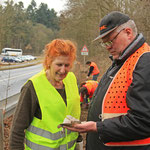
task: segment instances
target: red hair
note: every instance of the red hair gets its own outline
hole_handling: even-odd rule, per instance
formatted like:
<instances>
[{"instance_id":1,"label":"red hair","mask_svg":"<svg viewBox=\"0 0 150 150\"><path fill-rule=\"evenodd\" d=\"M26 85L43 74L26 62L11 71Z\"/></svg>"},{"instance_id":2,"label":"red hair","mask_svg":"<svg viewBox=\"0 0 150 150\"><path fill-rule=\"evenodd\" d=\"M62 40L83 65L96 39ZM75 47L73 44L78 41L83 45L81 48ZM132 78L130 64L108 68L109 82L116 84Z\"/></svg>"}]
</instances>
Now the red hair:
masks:
<instances>
[{"instance_id":1,"label":"red hair","mask_svg":"<svg viewBox=\"0 0 150 150\"><path fill-rule=\"evenodd\" d=\"M45 56L43 65L46 71L48 69L54 59L58 56L69 56L71 60L71 63L73 63L73 62L76 58L76 47L74 43L69 40L57 39L56 39L52 41L45 46Z\"/></svg>"}]
</instances>

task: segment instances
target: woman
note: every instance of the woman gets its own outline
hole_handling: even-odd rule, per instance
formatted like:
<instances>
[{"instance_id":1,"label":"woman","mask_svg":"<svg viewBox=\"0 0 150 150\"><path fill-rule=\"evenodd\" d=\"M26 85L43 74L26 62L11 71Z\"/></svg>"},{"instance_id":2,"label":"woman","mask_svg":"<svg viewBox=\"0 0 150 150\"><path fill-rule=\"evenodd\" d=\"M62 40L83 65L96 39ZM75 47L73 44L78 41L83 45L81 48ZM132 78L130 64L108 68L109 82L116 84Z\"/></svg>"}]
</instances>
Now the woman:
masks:
<instances>
[{"instance_id":1,"label":"woman","mask_svg":"<svg viewBox=\"0 0 150 150\"><path fill-rule=\"evenodd\" d=\"M45 50L45 59L43 64L44 68L41 72L30 78L26 84L22 87L20 99L14 116L13 122L10 139L10 150L24 150L24 138L25 140L25 149L28 150L34 149L35 150L70 150L74 150L76 141L78 134L77 132L72 132L65 129L63 132L62 128L57 128L57 126L63 122L67 115L69 115L79 120L80 114L80 99L79 95L75 76L70 70L76 57L76 48L74 44L69 40L55 39L50 43L46 45Z\"/></svg>"}]
</instances>

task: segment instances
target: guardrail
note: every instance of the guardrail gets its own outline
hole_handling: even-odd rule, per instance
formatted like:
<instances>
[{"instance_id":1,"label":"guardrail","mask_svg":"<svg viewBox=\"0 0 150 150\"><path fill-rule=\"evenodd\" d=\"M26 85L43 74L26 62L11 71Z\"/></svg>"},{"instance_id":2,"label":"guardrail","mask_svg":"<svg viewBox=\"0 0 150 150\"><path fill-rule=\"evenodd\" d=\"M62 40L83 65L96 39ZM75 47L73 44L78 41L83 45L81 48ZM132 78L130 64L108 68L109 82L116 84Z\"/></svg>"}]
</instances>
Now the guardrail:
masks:
<instances>
[{"instance_id":1,"label":"guardrail","mask_svg":"<svg viewBox=\"0 0 150 150\"><path fill-rule=\"evenodd\" d=\"M12 96L7 98L8 99L1 100L0 103L0 150L4 150L4 121L3 123L4 119L5 119L9 117L13 114L19 99L20 93L17 94Z\"/></svg>"}]
</instances>

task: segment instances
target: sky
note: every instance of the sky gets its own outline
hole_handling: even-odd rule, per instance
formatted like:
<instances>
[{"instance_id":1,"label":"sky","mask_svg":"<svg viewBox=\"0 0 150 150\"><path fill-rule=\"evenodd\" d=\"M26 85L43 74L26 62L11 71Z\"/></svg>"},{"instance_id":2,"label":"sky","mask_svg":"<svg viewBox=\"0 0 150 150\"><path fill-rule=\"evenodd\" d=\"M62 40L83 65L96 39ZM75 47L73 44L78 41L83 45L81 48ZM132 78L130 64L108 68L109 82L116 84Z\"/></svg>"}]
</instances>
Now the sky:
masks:
<instances>
[{"instance_id":1,"label":"sky","mask_svg":"<svg viewBox=\"0 0 150 150\"><path fill-rule=\"evenodd\" d=\"M49 9L55 8L53 9L59 14L60 11L64 9L65 6L64 6L66 2L66 0L35 0L35 1L37 5L37 7L42 3L43 3L47 4ZM24 6L26 9L31 2L31 0L12 0L16 3L20 1L22 1L24 5ZM0 0L1 2L0 3L2 3L7 0Z\"/></svg>"}]
</instances>

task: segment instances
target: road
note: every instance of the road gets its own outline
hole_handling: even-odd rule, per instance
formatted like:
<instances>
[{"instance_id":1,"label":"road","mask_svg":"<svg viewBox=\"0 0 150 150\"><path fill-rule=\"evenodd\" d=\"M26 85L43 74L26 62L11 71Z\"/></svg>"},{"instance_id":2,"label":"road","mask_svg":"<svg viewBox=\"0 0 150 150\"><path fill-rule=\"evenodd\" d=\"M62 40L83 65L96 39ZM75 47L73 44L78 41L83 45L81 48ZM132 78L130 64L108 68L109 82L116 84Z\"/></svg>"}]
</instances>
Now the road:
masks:
<instances>
[{"instance_id":1,"label":"road","mask_svg":"<svg viewBox=\"0 0 150 150\"><path fill-rule=\"evenodd\" d=\"M29 78L40 71L42 69L42 65L40 64L41 65L36 65L28 67L15 69L7 70L0 71L0 101L6 99L6 98L14 95L18 93L20 93L21 88L28 79Z\"/></svg>"}]
</instances>

